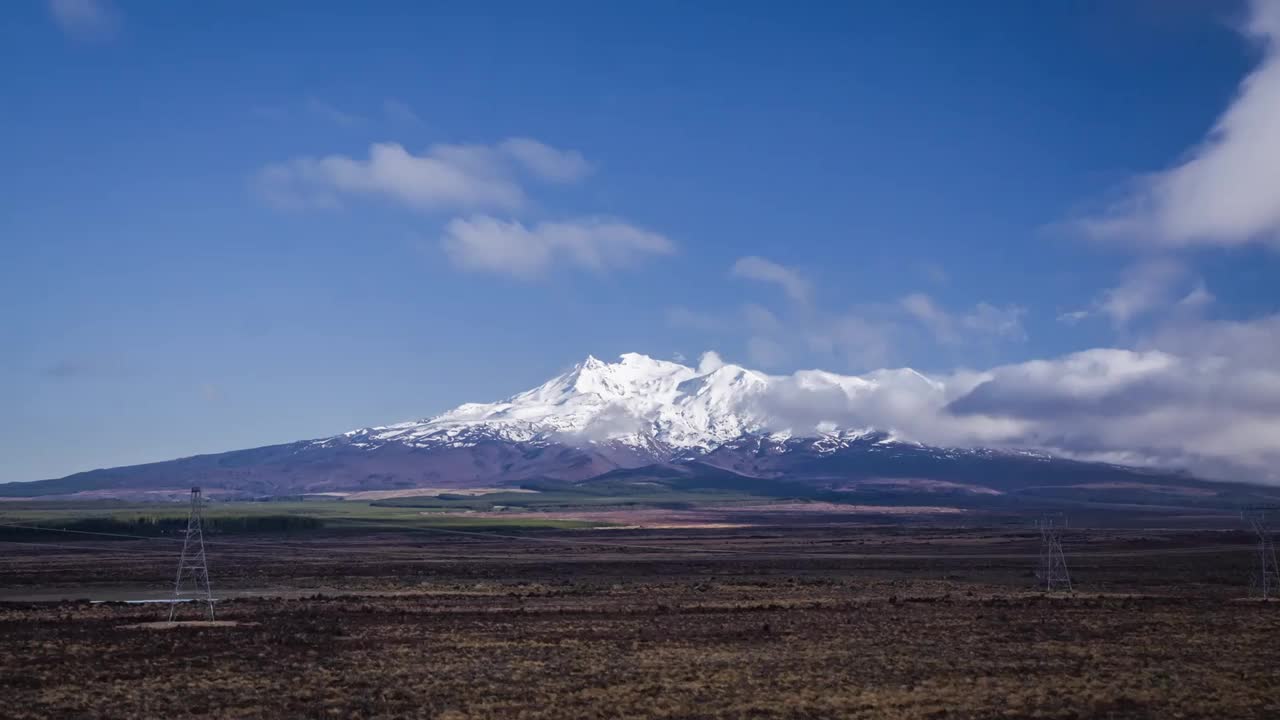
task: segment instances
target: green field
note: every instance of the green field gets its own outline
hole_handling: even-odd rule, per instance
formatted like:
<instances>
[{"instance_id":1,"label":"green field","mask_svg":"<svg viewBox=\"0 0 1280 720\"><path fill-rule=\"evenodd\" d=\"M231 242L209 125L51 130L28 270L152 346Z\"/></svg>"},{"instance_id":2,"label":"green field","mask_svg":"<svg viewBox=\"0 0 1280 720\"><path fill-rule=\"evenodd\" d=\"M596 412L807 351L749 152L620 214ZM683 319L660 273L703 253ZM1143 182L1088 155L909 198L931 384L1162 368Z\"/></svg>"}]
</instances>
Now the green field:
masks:
<instances>
[{"instance_id":1,"label":"green field","mask_svg":"<svg viewBox=\"0 0 1280 720\"><path fill-rule=\"evenodd\" d=\"M469 515L466 507L436 509L385 505L359 501L325 500L279 502L209 502L205 509L205 528L212 533L307 532L323 528L327 530L368 529L379 524L482 529L521 528L530 529L543 528L566 529L592 527L599 524L521 516L517 510L509 518L475 517ZM0 504L0 538L39 532L11 526L17 525L130 534L171 534L185 527L188 507L182 503L133 503L117 501L45 501Z\"/></svg>"},{"instance_id":2,"label":"green field","mask_svg":"<svg viewBox=\"0 0 1280 720\"><path fill-rule=\"evenodd\" d=\"M496 493L474 496L444 494L437 496L415 496L373 501L375 507L431 509L441 511L499 511L515 513L527 511L542 511L582 509L634 509L645 508L684 509L711 504L719 505L749 502L765 502L774 499L727 491L690 492L657 489L622 493L600 492L550 491L531 493Z\"/></svg>"},{"instance_id":3,"label":"green field","mask_svg":"<svg viewBox=\"0 0 1280 720\"><path fill-rule=\"evenodd\" d=\"M206 528L213 533L305 532L315 530L367 529L378 524L465 528L544 528L565 529L599 527L604 523L546 518L536 514L577 510L687 509L706 505L727 506L780 500L778 493L756 493L717 488L681 488L662 483L601 482L586 486L550 481L529 486L534 492L496 492L479 495L455 494L425 495L369 500L348 500L324 497L270 501L206 501ZM187 506L180 502L133 502L117 500L75 501L36 500L0 503L0 538L31 531L3 525L31 525L86 531L131 534L175 534L185 526Z\"/></svg>"}]
</instances>

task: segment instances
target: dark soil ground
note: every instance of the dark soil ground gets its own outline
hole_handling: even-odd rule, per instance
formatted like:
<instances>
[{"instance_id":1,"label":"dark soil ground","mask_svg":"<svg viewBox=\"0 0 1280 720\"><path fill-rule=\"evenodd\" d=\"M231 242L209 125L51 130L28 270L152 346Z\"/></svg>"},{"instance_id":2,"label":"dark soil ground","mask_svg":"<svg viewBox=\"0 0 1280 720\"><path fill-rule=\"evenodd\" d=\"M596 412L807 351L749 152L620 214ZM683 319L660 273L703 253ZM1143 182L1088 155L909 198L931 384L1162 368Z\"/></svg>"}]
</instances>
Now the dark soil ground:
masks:
<instances>
[{"instance_id":1,"label":"dark soil ground","mask_svg":"<svg viewBox=\"0 0 1280 720\"><path fill-rule=\"evenodd\" d=\"M231 624L159 626L168 606L89 602L93 599L163 598L176 557L171 543L78 538L0 547L0 717L485 718L1280 718L1280 604L1246 600L1250 545L1244 533L1182 530L1073 530L1066 544L1077 592L1047 595L1032 590L1037 539L1024 530L888 525L691 531L559 531L507 536L393 531L211 540L209 556L220 620ZM199 620L196 607L187 605L180 615Z\"/></svg>"}]
</instances>

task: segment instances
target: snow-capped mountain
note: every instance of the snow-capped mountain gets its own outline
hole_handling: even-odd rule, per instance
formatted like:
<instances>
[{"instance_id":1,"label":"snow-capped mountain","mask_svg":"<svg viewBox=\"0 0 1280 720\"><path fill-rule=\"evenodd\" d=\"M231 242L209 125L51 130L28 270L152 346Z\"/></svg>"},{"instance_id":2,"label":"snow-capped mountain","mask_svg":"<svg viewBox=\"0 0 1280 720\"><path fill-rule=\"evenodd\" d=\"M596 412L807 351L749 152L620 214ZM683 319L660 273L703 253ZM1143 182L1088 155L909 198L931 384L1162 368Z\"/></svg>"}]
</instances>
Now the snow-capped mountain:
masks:
<instances>
[{"instance_id":1,"label":"snow-capped mountain","mask_svg":"<svg viewBox=\"0 0 1280 720\"><path fill-rule=\"evenodd\" d=\"M697 368L631 353L610 364L590 357L541 385L496 403L466 404L425 420L355 430L330 437L134 466L90 471L59 479L0 485L0 495L146 497L180 494L198 483L216 496L253 497L393 489L521 486L539 488L622 483L649 489L664 487L684 491L729 490L773 497L829 497L854 491L859 501L898 502L923 493L949 493L948 503L1007 504L1019 492L1041 498L1056 493L1093 498L1100 492L1123 492L1131 503L1135 488L1194 487L1191 497L1217 496L1217 490L1184 475L1056 458L1040 453L966 443L955 448L921 442L912 418L931 415L965 390L905 368L850 376L815 370L775 377L705 356Z\"/></svg>"},{"instance_id":2,"label":"snow-capped mountain","mask_svg":"<svg viewBox=\"0 0 1280 720\"><path fill-rule=\"evenodd\" d=\"M797 434L796 428L781 426L767 411L769 392L780 382L794 382L809 390L835 391L850 397L876 389L878 379L804 370L793 377L777 378L732 364L706 363L699 369L630 352L612 364L590 357L540 386L495 403L469 403L429 419L355 430L316 442L320 448L345 444L370 450L392 443L418 448L463 448L494 440L517 443L556 444L596 448L609 452L626 451L651 460L700 456L734 439L764 434L783 439ZM818 433L829 447L869 433L870 429L849 429L828 422ZM933 382L917 374L920 382Z\"/></svg>"}]
</instances>

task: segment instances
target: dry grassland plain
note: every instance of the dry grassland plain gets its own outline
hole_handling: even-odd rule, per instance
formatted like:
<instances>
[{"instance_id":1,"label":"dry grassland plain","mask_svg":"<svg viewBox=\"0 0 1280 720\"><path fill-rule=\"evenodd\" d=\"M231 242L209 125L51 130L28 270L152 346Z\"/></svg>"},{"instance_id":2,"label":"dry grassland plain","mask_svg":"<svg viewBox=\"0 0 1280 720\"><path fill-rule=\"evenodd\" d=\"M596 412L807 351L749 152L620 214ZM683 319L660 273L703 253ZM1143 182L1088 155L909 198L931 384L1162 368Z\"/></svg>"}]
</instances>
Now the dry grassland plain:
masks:
<instances>
[{"instance_id":1,"label":"dry grassland plain","mask_svg":"<svg viewBox=\"0 0 1280 720\"><path fill-rule=\"evenodd\" d=\"M175 551L163 543L109 542L91 538L44 545L4 545L0 565L0 716L11 718L226 717L459 718L1280 718L1280 604L1245 600L1249 557L1248 536L1226 531L1077 530L1066 543L1078 591L1049 595L1032 590L1036 538L1024 529L861 525L780 528L506 532L497 535L383 531L216 539L209 547L219 624L161 625L167 606L93 601L164 597ZM183 606L180 618L200 620L196 606Z\"/></svg>"}]
</instances>

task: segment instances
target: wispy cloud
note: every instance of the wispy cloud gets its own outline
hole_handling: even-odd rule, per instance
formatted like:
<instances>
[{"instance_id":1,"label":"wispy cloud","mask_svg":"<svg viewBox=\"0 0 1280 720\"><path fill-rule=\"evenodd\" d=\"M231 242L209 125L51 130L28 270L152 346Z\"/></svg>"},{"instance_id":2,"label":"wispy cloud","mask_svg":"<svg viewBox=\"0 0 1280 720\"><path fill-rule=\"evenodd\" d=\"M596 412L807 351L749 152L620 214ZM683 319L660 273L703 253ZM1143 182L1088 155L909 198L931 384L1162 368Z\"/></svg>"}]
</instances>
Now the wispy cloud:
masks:
<instances>
[{"instance_id":1,"label":"wispy cloud","mask_svg":"<svg viewBox=\"0 0 1280 720\"><path fill-rule=\"evenodd\" d=\"M922 293L913 293L904 297L900 302L904 310L918 321L927 327L940 342L947 343L955 342L957 338L953 321L950 315L937 306L929 296Z\"/></svg>"},{"instance_id":2,"label":"wispy cloud","mask_svg":"<svg viewBox=\"0 0 1280 720\"><path fill-rule=\"evenodd\" d=\"M1015 340L1025 340L1027 336L1022 320L1027 313L1026 308L1019 305L996 306L985 302L980 302L963 315L960 320L962 327L979 335L992 336Z\"/></svg>"},{"instance_id":3,"label":"wispy cloud","mask_svg":"<svg viewBox=\"0 0 1280 720\"><path fill-rule=\"evenodd\" d=\"M418 210L494 208L513 211L525 204L525 191L519 180L520 171L546 182L570 182L584 176L588 167L578 152L560 150L526 138L513 138L495 146L437 144L416 155L397 143L372 144L367 160L341 155L298 158L264 168L255 175L254 184L262 197L272 204L287 208L330 208L340 206L343 197L359 195L381 197Z\"/></svg>"},{"instance_id":4,"label":"wispy cloud","mask_svg":"<svg viewBox=\"0 0 1280 720\"><path fill-rule=\"evenodd\" d=\"M1104 293L1097 304L1098 311L1109 317L1116 326L1122 327L1127 325L1135 318L1171 303L1174 285L1187 275L1187 268L1180 262L1168 259L1157 259L1141 263L1128 271L1120 285Z\"/></svg>"},{"instance_id":5,"label":"wispy cloud","mask_svg":"<svg viewBox=\"0 0 1280 720\"><path fill-rule=\"evenodd\" d=\"M317 96L312 95L300 100L282 103L257 105L250 108L249 112L258 118L278 123L282 122L318 124L345 130L365 127L372 123L375 117L358 111L354 111Z\"/></svg>"},{"instance_id":6,"label":"wispy cloud","mask_svg":"<svg viewBox=\"0 0 1280 720\"><path fill-rule=\"evenodd\" d=\"M1022 340L1027 337L1022 322L1027 310L1019 305L996 306L983 301L960 313L953 313L942 308L929 296L923 293L911 293L899 301L904 310L928 329L939 343L955 344L974 338L1001 338L1013 340Z\"/></svg>"},{"instance_id":7,"label":"wispy cloud","mask_svg":"<svg viewBox=\"0 0 1280 720\"><path fill-rule=\"evenodd\" d=\"M358 159L343 155L332 155L319 158L303 157L265 168L257 174L257 187L270 202L287 207L331 207L339 205L341 197L353 195L381 196L417 209L427 210L481 207L516 208L523 204L525 197L522 188L493 159L489 149L481 146L437 145L417 156L395 142L372 145L367 159Z\"/></svg>"},{"instance_id":8,"label":"wispy cloud","mask_svg":"<svg viewBox=\"0 0 1280 720\"><path fill-rule=\"evenodd\" d=\"M351 128L362 124L366 121L362 116L345 111L330 103L315 97L310 97L305 104L306 112L333 124L345 128Z\"/></svg>"},{"instance_id":9,"label":"wispy cloud","mask_svg":"<svg viewBox=\"0 0 1280 720\"><path fill-rule=\"evenodd\" d=\"M1256 242L1280 246L1280 44L1280 0L1253 0L1244 32L1262 45L1264 56L1259 66L1243 80L1238 94L1200 145L1193 149L1185 161L1170 169L1135 179L1131 191L1102 215L1084 219L1080 224L1089 233L1100 238L1117 239L1152 247L1204 245L1230 246Z\"/></svg>"},{"instance_id":10,"label":"wispy cloud","mask_svg":"<svg viewBox=\"0 0 1280 720\"><path fill-rule=\"evenodd\" d=\"M1027 339L1022 321L1027 309L1017 305L998 306L984 301L956 310L945 309L924 293L914 293L895 303L864 303L842 308L792 304L777 311L756 303L743 304L736 312L699 310L680 306L667 309L667 323L674 328L715 334L720 338L740 337L747 356L762 367L771 368L800 361L860 371L884 365L926 352L931 354L988 353L998 347Z\"/></svg>"},{"instance_id":11,"label":"wispy cloud","mask_svg":"<svg viewBox=\"0 0 1280 720\"><path fill-rule=\"evenodd\" d=\"M1135 322L1148 316L1158 316L1173 310L1187 311L1201 308L1214 300L1201 279L1196 277L1184 262L1170 257L1156 257L1143 259L1125 270L1118 285L1102 292L1090 307L1060 314L1058 320L1066 324L1074 324L1093 316L1106 317L1118 331L1127 329Z\"/></svg>"},{"instance_id":12,"label":"wispy cloud","mask_svg":"<svg viewBox=\"0 0 1280 720\"><path fill-rule=\"evenodd\" d=\"M892 309L885 306L872 305L856 307L841 311L828 313L803 325L800 331L803 346L825 363L835 361L845 368L865 369L881 367L894 361L902 343L902 326L892 315Z\"/></svg>"},{"instance_id":13,"label":"wispy cloud","mask_svg":"<svg viewBox=\"0 0 1280 720\"><path fill-rule=\"evenodd\" d=\"M83 39L105 39L113 36L118 32L120 24L120 15L107 0L48 0L48 8L53 18L60 28L69 35Z\"/></svg>"},{"instance_id":14,"label":"wispy cloud","mask_svg":"<svg viewBox=\"0 0 1280 720\"><path fill-rule=\"evenodd\" d=\"M499 149L523 165L525 169L544 180L559 183L573 183L592 173L592 167L585 159L581 153L575 150L561 150L529 138L511 138L499 144Z\"/></svg>"},{"instance_id":15,"label":"wispy cloud","mask_svg":"<svg viewBox=\"0 0 1280 720\"><path fill-rule=\"evenodd\" d=\"M542 276L557 263L599 272L627 266L647 256L664 255L674 252L675 245L664 236L620 221L602 218L582 218L559 222L542 222L529 227L517 221L506 221L484 215L454 219L447 224L441 243L444 250L455 265L461 269L504 274L524 279Z\"/></svg>"},{"instance_id":16,"label":"wispy cloud","mask_svg":"<svg viewBox=\"0 0 1280 720\"><path fill-rule=\"evenodd\" d=\"M791 355L786 346L778 341L766 336L754 336L748 339L747 348L748 356L753 364L766 369L770 369L781 366L789 360Z\"/></svg>"},{"instance_id":17,"label":"wispy cloud","mask_svg":"<svg viewBox=\"0 0 1280 720\"><path fill-rule=\"evenodd\" d=\"M561 184L578 182L594 170L579 151L561 149L527 137L512 137L493 144L435 144L418 155L395 143L372 144L367 159L341 155L297 158L260 169L252 181L257 192L268 203L284 209L339 208L351 197L375 197L419 211L505 211L513 214L527 207L526 185L535 182ZM676 245L662 235L617 219L589 216L532 224L481 213L455 218L446 223L439 243L453 264L460 269L504 274L525 279L541 276L556 266L571 266L599 272L627 266L646 256L671 254ZM404 113L408 109L389 103L387 112Z\"/></svg>"},{"instance_id":18,"label":"wispy cloud","mask_svg":"<svg viewBox=\"0 0 1280 720\"><path fill-rule=\"evenodd\" d=\"M1086 310L1076 310L1072 311L1065 311L1060 313L1057 318L1059 322L1068 325L1075 325L1089 317L1091 312Z\"/></svg>"},{"instance_id":19,"label":"wispy cloud","mask_svg":"<svg viewBox=\"0 0 1280 720\"><path fill-rule=\"evenodd\" d=\"M743 316L749 328L755 331L769 332L778 330L783 324L774 312L761 305L753 303L749 303L742 308Z\"/></svg>"},{"instance_id":20,"label":"wispy cloud","mask_svg":"<svg viewBox=\"0 0 1280 720\"><path fill-rule=\"evenodd\" d=\"M737 260L730 269L731 275L776 285L780 288L794 301L803 303L808 302L811 292L810 283L796 270L757 256L747 256Z\"/></svg>"},{"instance_id":21,"label":"wispy cloud","mask_svg":"<svg viewBox=\"0 0 1280 720\"><path fill-rule=\"evenodd\" d=\"M423 119L407 104L401 101L394 99L388 99L383 101L383 112L391 121L407 124L421 124Z\"/></svg>"}]
</instances>

